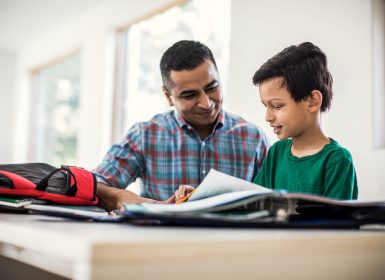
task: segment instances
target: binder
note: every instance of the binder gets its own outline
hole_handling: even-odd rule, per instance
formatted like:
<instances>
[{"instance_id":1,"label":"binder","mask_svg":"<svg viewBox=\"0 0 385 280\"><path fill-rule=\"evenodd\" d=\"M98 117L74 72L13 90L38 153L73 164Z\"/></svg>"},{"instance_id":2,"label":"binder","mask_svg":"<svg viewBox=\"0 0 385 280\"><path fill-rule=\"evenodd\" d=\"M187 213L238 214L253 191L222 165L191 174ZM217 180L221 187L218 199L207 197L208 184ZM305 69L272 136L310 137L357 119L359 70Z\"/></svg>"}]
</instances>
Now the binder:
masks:
<instances>
[{"instance_id":1,"label":"binder","mask_svg":"<svg viewBox=\"0 0 385 280\"><path fill-rule=\"evenodd\" d=\"M263 194L250 191L240 191L219 195L187 203L182 207L178 204L171 205L155 204L126 204L123 211L118 213L133 224L149 225L186 226L211 227L236 227L259 228L332 228L336 229L347 228L357 229L361 226L371 224L385 224L385 201L341 201L308 194L298 193L272 192Z\"/></svg>"},{"instance_id":2,"label":"binder","mask_svg":"<svg viewBox=\"0 0 385 280\"><path fill-rule=\"evenodd\" d=\"M277 192L211 169L209 173L187 202L176 204L124 204L124 210L118 213L131 223L154 225L233 227L280 228L358 228L363 225L372 224L385 224L385 201L365 201L353 200L345 201L332 199L316 195L301 193L288 193L284 191Z\"/></svg>"}]
</instances>

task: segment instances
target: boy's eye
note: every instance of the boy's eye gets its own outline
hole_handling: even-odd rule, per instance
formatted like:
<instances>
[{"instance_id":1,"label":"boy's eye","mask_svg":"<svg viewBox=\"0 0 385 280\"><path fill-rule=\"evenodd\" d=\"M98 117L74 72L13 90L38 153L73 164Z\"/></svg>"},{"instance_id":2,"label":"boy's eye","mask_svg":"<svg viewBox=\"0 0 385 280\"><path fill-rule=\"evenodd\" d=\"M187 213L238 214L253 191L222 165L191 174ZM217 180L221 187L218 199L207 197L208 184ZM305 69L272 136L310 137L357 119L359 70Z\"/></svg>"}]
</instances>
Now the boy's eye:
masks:
<instances>
[{"instance_id":1,"label":"boy's eye","mask_svg":"<svg viewBox=\"0 0 385 280\"><path fill-rule=\"evenodd\" d=\"M284 106L282 105L277 105L279 104L275 105L271 105L272 108L275 109L279 110L280 109Z\"/></svg>"}]
</instances>

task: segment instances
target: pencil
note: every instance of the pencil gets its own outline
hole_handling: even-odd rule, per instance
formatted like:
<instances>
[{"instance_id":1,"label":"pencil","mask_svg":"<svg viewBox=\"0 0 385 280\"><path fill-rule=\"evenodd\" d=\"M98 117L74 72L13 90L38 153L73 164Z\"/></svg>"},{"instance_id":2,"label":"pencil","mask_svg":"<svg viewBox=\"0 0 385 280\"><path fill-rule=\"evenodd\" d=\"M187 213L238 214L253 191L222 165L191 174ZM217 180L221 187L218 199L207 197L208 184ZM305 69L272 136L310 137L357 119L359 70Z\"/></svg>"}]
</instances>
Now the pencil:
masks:
<instances>
[{"instance_id":1,"label":"pencil","mask_svg":"<svg viewBox=\"0 0 385 280\"><path fill-rule=\"evenodd\" d=\"M191 195L195 190L195 189L189 193L188 194L181 198L177 201L176 200L176 204L181 203L182 203L188 200Z\"/></svg>"}]
</instances>

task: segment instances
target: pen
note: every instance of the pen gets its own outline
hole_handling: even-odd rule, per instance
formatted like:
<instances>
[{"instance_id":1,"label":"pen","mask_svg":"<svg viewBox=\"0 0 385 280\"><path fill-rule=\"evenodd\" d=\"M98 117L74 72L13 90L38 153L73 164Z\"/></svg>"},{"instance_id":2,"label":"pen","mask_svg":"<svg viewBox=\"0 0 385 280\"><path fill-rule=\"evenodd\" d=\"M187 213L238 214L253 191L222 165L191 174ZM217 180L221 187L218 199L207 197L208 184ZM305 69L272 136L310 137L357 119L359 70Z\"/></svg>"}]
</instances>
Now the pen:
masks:
<instances>
[{"instance_id":1,"label":"pen","mask_svg":"<svg viewBox=\"0 0 385 280\"><path fill-rule=\"evenodd\" d=\"M177 201L176 200L176 204L184 202L188 200L191 195L195 190L195 189L183 197L181 198Z\"/></svg>"}]
</instances>

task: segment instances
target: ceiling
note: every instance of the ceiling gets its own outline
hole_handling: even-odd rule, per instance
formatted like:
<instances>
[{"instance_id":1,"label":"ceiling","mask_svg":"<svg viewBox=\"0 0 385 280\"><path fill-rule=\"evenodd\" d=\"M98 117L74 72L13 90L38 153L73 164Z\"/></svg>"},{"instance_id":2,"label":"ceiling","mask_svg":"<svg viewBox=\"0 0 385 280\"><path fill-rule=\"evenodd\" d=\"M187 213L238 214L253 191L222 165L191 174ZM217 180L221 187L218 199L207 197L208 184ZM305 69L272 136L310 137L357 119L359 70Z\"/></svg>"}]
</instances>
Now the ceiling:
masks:
<instances>
[{"instance_id":1,"label":"ceiling","mask_svg":"<svg viewBox=\"0 0 385 280\"><path fill-rule=\"evenodd\" d=\"M48 32L54 28L90 10L105 0L0 0L0 49L10 51L16 52L23 48L26 43L46 32Z\"/></svg>"}]
</instances>

